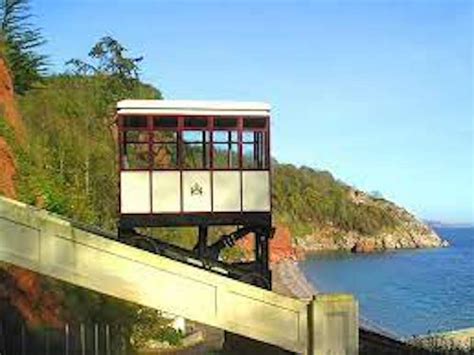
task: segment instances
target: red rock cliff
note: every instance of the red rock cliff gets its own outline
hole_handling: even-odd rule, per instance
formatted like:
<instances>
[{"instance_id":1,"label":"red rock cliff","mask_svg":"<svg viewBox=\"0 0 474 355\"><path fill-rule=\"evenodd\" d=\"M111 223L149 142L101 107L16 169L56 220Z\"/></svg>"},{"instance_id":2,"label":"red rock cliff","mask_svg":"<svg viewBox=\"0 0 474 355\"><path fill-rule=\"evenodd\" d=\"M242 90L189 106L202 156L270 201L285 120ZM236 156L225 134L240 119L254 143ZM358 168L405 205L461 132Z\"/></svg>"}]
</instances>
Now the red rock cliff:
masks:
<instances>
[{"instance_id":1,"label":"red rock cliff","mask_svg":"<svg viewBox=\"0 0 474 355\"><path fill-rule=\"evenodd\" d=\"M283 260L296 260L301 258L302 254L298 253L297 249L293 246L291 233L289 229L285 226L277 226L275 233L273 237L270 241L270 263L277 263ZM244 250L246 255L250 258L254 247L252 238L246 238L242 240L237 244Z\"/></svg>"},{"instance_id":2,"label":"red rock cliff","mask_svg":"<svg viewBox=\"0 0 474 355\"><path fill-rule=\"evenodd\" d=\"M0 287L0 299L16 308L23 319L31 326L43 325L56 326L61 325L59 296L50 291L44 291L41 277L30 271L12 266L0 265L1 282ZM4 60L0 57L0 114L14 133L15 144L23 145L26 141L26 131L17 106L13 89L13 83L7 66ZM14 150L5 137L0 135L0 194L12 198L16 198L17 194L15 183L17 168L15 161Z\"/></svg>"},{"instance_id":3,"label":"red rock cliff","mask_svg":"<svg viewBox=\"0 0 474 355\"><path fill-rule=\"evenodd\" d=\"M0 57L0 114L7 124L12 128L20 145L24 143L25 130L18 111L14 96L12 80L7 67L3 59ZM15 198L16 194L15 184L16 168L15 161L12 150L4 137L0 136L0 193L8 197Z\"/></svg>"}]
</instances>

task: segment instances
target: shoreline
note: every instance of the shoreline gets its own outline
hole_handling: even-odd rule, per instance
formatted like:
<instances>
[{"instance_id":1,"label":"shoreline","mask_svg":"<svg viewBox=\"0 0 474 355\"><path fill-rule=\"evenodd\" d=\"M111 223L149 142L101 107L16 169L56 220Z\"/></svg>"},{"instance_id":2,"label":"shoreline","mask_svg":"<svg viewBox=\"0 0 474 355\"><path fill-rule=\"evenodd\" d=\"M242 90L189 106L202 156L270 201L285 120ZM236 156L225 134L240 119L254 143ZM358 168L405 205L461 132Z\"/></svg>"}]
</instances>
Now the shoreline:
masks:
<instances>
[{"instance_id":1,"label":"shoreline","mask_svg":"<svg viewBox=\"0 0 474 355\"><path fill-rule=\"evenodd\" d=\"M297 241L293 246L297 259L305 258L307 255L311 255L323 253L338 253L336 252L351 254L369 254L411 250L425 250L445 248L449 248L451 244L448 240L440 238L439 243L425 244L420 243L418 244L412 243L389 245L385 244L384 239L378 240L372 237L368 238L365 240L337 242L335 240L328 238L310 242L306 241L305 242Z\"/></svg>"}]
</instances>

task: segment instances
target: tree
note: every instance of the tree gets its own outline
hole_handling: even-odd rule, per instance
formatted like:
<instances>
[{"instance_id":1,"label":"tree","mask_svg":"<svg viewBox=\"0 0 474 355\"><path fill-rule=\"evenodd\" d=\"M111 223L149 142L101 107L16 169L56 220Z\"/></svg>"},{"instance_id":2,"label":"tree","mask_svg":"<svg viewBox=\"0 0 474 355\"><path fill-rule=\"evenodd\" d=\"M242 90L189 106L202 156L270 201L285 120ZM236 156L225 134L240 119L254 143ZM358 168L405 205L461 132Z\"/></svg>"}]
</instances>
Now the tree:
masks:
<instances>
[{"instance_id":1,"label":"tree","mask_svg":"<svg viewBox=\"0 0 474 355\"><path fill-rule=\"evenodd\" d=\"M78 59L71 59L66 64L70 67L73 74L81 76L94 76L103 78L106 83L107 90L105 90L113 96L106 98L115 101L129 95L131 91L135 90L139 83L139 69L138 64L143 60L143 56L134 58L125 56L127 49L120 44L117 40L109 36L105 36L96 43L90 51L88 55L92 62L88 62Z\"/></svg>"},{"instance_id":2,"label":"tree","mask_svg":"<svg viewBox=\"0 0 474 355\"><path fill-rule=\"evenodd\" d=\"M116 221L117 185L115 126L116 101L124 98L155 99L161 98L161 93L152 86L141 83L138 78L140 58L131 58L126 55L127 50L114 39L110 37L104 37L90 50L87 61L76 59L69 61L68 73L46 77L41 88L32 90L22 96L20 101L24 120L30 134L29 141L30 153L35 163L27 165L36 171L30 176L35 189L28 189L27 202L40 201L44 207L84 222L110 229L115 228Z\"/></svg>"},{"instance_id":3,"label":"tree","mask_svg":"<svg viewBox=\"0 0 474 355\"><path fill-rule=\"evenodd\" d=\"M28 90L36 83L41 80L46 68L46 56L37 52L38 48L45 43L45 41L39 29L33 26L30 21L32 16L30 12L29 0L0 0L0 40L2 47L2 55L5 56L10 67L13 77L15 92L23 94Z\"/></svg>"}]
</instances>

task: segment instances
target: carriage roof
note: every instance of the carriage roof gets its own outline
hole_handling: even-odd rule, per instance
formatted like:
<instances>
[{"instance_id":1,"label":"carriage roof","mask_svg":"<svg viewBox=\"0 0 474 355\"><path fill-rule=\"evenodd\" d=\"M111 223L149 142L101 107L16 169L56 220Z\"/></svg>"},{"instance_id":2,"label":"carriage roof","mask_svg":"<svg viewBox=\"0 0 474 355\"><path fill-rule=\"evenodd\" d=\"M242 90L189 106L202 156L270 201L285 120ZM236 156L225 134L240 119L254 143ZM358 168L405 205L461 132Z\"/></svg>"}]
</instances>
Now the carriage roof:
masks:
<instances>
[{"instance_id":1,"label":"carriage roof","mask_svg":"<svg viewBox=\"0 0 474 355\"><path fill-rule=\"evenodd\" d=\"M117 103L117 112L120 114L127 114L131 115L136 114L163 115L161 114L180 115L219 116L236 116L259 117L266 117L270 115L270 107L269 103L259 102L207 101L181 100L122 100Z\"/></svg>"}]
</instances>

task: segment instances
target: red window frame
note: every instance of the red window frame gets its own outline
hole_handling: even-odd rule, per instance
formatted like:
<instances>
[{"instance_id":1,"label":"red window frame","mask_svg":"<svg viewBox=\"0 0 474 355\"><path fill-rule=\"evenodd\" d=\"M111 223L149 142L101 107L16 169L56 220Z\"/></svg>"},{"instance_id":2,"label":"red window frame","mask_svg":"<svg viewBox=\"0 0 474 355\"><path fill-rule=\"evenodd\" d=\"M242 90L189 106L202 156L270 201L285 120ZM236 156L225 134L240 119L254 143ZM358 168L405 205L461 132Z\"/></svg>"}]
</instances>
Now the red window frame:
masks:
<instances>
[{"instance_id":1,"label":"red window frame","mask_svg":"<svg viewBox=\"0 0 474 355\"><path fill-rule=\"evenodd\" d=\"M244 116L188 116L166 115L122 115L118 114L118 134L120 171L141 171L152 170L164 171L169 170L176 171L199 170L256 170L261 171L270 170L270 137L269 116L250 117ZM224 168L214 168L214 132L237 131L237 142L231 140L219 144L227 144L231 145L237 143L238 147L238 163L237 167L233 167L229 166L230 159L227 159L227 166ZM204 147L203 156L204 168L189 168L183 167L183 146L188 143L183 142L183 131L203 131L203 137L201 141ZM128 143L148 144L148 168L125 168L123 162L124 152ZM153 168L153 144L161 144L176 144L177 158L177 166L174 168ZM261 152L255 152L255 161L261 160L256 167L245 168L243 162L244 144L252 144L256 145L255 138L260 131L263 142L260 147ZM176 132L176 142L155 141L153 132L165 131ZM126 118L129 117L144 117L147 121L146 126L140 127L125 127L124 122ZM144 141L132 141L126 140L126 132L131 131L148 132L148 139ZM155 120L161 118L176 118L177 122L176 127L154 127ZM198 127L185 126L185 120L189 118L199 118L206 119L207 125ZM215 119L236 119L237 125L233 127L215 127ZM244 119L263 119L264 127L244 127ZM249 143L243 142L243 134L246 132L254 132L254 143ZM209 141L204 140L205 132L209 133Z\"/></svg>"}]
</instances>

